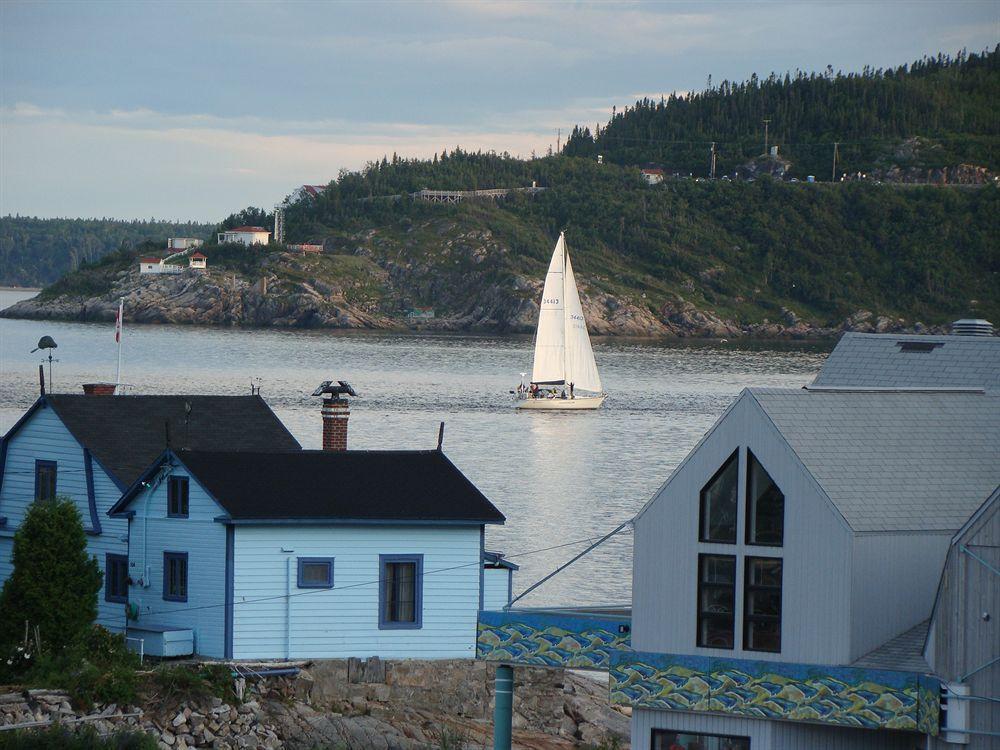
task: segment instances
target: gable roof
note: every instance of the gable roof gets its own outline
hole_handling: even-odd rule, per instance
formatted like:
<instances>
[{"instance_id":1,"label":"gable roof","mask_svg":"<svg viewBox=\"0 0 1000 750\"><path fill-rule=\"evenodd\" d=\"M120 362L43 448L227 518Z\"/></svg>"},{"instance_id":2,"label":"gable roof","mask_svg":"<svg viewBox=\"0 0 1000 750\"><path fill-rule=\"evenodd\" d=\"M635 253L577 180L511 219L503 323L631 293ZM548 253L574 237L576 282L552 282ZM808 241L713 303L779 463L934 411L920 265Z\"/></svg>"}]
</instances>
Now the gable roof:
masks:
<instances>
[{"instance_id":1,"label":"gable roof","mask_svg":"<svg viewBox=\"0 0 1000 750\"><path fill-rule=\"evenodd\" d=\"M943 335L939 336L846 333L829 356L814 381L817 386L916 387L972 387L995 391L1000 389L1000 337Z\"/></svg>"},{"instance_id":2,"label":"gable roof","mask_svg":"<svg viewBox=\"0 0 1000 750\"><path fill-rule=\"evenodd\" d=\"M52 408L76 439L90 452L121 487L127 487L162 453L166 445L165 424L169 424L171 443L178 447L242 450L299 450L300 445L260 396L147 395L139 396L94 396L70 394L49 394L41 399Z\"/></svg>"},{"instance_id":3,"label":"gable roof","mask_svg":"<svg viewBox=\"0 0 1000 750\"><path fill-rule=\"evenodd\" d=\"M349 451L227 452L180 450L173 454L234 521L332 521L504 523L505 517L441 451ZM123 512L140 486L136 485L109 512L113 514Z\"/></svg>"},{"instance_id":4,"label":"gable roof","mask_svg":"<svg viewBox=\"0 0 1000 750\"><path fill-rule=\"evenodd\" d=\"M977 391L853 390L763 389L748 391L853 530L865 532L892 531L953 531L959 529L1000 481L1000 394Z\"/></svg>"},{"instance_id":5,"label":"gable roof","mask_svg":"<svg viewBox=\"0 0 1000 750\"><path fill-rule=\"evenodd\" d=\"M240 226L225 230L221 233L266 233L270 234L270 231L265 228L256 226Z\"/></svg>"}]
</instances>

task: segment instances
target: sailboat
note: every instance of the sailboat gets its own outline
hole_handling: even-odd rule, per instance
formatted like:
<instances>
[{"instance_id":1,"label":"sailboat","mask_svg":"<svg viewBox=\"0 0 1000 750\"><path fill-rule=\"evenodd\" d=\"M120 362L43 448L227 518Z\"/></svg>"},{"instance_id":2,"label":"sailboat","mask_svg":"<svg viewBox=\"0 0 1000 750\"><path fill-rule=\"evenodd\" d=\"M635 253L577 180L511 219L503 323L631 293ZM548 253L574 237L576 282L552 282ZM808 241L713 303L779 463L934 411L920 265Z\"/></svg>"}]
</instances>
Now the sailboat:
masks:
<instances>
[{"instance_id":1,"label":"sailboat","mask_svg":"<svg viewBox=\"0 0 1000 750\"><path fill-rule=\"evenodd\" d=\"M564 234L560 233L547 272L541 302L535 341L533 369L530 386L518 388L516 409L598 409L606 398L597 368Z\"/></svg>"}]
</instances>

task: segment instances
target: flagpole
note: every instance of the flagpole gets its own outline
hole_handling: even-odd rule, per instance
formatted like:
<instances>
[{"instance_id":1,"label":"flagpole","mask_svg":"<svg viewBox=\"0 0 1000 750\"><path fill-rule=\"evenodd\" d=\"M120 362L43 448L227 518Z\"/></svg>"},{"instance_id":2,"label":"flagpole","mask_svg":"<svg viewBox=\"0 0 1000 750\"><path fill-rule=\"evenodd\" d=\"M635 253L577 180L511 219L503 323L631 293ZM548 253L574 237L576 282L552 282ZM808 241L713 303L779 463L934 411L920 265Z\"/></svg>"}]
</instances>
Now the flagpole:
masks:
<instances>
[{"instance_id":1,"label":"flagpole","mask_svg":"<svg viewBox=\"0 0 1000 750\"><path fill-rule=\"evenodd\" d=\"M121 376L122 354L123 313L124 297L120 298L116 329L116 338L118 346L118 353L115 394L121 396Z\"/></svg>"}]
</instances>

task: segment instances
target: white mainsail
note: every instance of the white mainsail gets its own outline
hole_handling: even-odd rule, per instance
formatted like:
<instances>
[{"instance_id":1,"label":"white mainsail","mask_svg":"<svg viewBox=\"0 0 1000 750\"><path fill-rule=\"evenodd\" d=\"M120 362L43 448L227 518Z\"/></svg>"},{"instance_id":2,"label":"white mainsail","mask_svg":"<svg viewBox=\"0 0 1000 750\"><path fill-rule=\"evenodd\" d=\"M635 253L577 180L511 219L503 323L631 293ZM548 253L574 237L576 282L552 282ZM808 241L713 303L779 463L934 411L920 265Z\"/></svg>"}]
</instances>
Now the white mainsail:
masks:
<instances>
[{"instance_id":1,"label":"white mainsail","mask_svg":"<svg viewBox=\"0 0 1000 750\"><path fill-rule=\"evenodd\" d=\"M536 383L550 383L564 381L565 363L564 281L564 264L565 242L561 234L551 259L545 282L540 306L539 319L536 334L532 381Z\"/></svg>"},{"instance_id":2,"label":"white mainsail","mask_svg":"<svg viewBox=\"0 0 1000 750\"><path fill-rule=\"evenodd\" d=\"M532 383L573 383L575 389L599 393L602 389L570 260L566 249L564 235L560 234L549 265L543 292L536 335Z\"/></svg>"}]
</instances>

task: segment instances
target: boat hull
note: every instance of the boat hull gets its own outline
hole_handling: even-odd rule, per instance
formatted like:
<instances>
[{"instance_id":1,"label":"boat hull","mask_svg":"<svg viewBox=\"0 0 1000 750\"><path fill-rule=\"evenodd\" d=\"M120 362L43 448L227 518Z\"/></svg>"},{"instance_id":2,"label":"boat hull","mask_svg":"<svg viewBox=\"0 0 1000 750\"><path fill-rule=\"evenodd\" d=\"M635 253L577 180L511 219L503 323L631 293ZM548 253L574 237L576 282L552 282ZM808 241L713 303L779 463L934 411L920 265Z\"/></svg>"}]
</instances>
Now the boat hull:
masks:
<instances>
[{"instance_id":1,"label":"boat hull","mask_svg":"<svg viewBox=\"0 0 1000 750\"><path fill-rule=\"evenodd\" d=\"M519 410L593 410L599 408L605 399L605 394L594 397L577 397L573 399L551 398L527 399L516 401L515 408Z\"/></svg>"}]
</instances>

